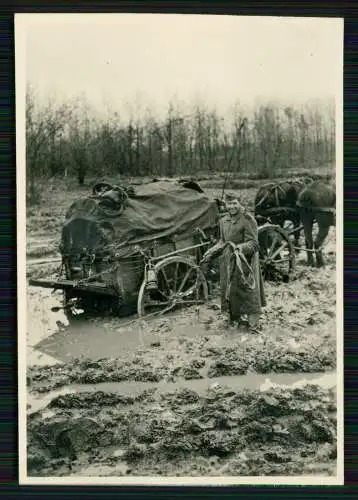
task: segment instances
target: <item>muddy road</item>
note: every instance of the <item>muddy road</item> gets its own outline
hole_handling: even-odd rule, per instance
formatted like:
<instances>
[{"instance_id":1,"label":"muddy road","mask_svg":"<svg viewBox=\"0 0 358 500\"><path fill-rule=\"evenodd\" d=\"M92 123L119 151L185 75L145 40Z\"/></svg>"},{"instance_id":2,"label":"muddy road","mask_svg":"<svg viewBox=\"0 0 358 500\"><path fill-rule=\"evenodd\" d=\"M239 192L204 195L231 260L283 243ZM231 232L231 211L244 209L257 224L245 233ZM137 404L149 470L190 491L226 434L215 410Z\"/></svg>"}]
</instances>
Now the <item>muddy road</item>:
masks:
<instances>
[{"instance_id":1,"label":"muddy road","mask_svg":"<svg viewBox=\"0 0 358 500\"><path fill-rule=\"evenodd\" d=\"M336 315L335 229L331 228L325 251L327 265L320 270L306 267L306 254L298 254L296 275L289 284L266 282L267 306L262 313L260 334L255 335L229 325L220 312L218 299L214 294L206 305L190 308L148 321L131 318L88 318L80 316L69 324L62 312L52 312L51 308L61 305L61 293L32 287L27 288L28 474L38 476L75 476L168 475L175 476L240 475L334 475L336 471ZM28 215L27 276L49 276L57 270L56 245L66 200L59 196L58 203ZM242 198L250 199L256 190L240 192Z\"/></svg>"},{"instance_id":2,"label":"muddy road","mask_svg":"<svg viewBox=\"0 0 358 500\"><path fill-rule=\"evenodd\" d=\"M334 388L323 389L315 384L292 388L273 387L259 390L239 389L214 384L204 391L185 388L162 392L155 388L136 394L126 395L114 388L114 392L93 390L88 392L65 393L53 398L45 410L38 410L28 416L28 467L31 475L86 476L161 475L165 476L276 475L334 475L336 454L336 410Z\"/></svg>"}]
</instances>

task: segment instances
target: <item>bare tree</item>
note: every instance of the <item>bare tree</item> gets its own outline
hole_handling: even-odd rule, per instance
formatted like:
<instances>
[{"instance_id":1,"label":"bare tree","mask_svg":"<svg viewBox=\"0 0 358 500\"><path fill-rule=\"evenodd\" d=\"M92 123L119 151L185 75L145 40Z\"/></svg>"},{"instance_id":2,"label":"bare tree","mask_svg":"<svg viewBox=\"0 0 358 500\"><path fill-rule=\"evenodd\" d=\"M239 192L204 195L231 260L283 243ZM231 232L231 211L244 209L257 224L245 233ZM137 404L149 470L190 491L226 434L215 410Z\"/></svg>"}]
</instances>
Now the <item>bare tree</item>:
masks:
<instances>
[{"instance_id":1,"label":"bare tree","mask_svg":"<svg viewBox=\"0 0 358 500\"><path fill-rule=\"evenodd\" d=\"M300 108L291 106L262 105L248 113L237 101L232 108L232 120L220 115L215 107L209 108L202 103L196 102L190 111L185 112L181 102L173 100L169 103L166 116L162 118L149 109L144 117L138 106L130 107L129 117L125 120L110 107L104 120L95 114L83 97L58 105L52 99L42 106L33 89L28 86L26 117L27 160L29 187L34 191L37 178L64 174L75 175L81 185L89 173L113 175L119 174L140 176L155 175L166 175L170 176L203 172L211 174L220 170L259 173L263 177L271 176L278 167L288 168L297 164L303 167L313 164L320 165L335 159L335 112L334 103L310 103Z\"/></svg>"},{"instance_id":2,"label":"bare tree","mask_svg":"<svg viewBox=\"0 0 358 500\"><path fill-rule=\"evenodd\" d=\"M90 169L91 162L90 161L90 152L89 150L92 138L90 120L88 105L85 99L77 99L74 103L72 110L72 115L70 123L70 147L75 171L79 185L83 185L85 180L86 175Z\"/></svg>"},{"instance_id":3,"label":"bare tree","mask_svg":"<svg viewBox=\"0 0 358 500\"><path fill-rule=\"evenodd\" d=\"M282 145L284 140L280 125L273 107L266 106L260 108L259 112L255 114L255 125L259 138L259 146L263 154L263 163L261 173L263 177L270 177L275 167L281 152Z\"/></svg>"},{"instance_id":4,"label":"bare tree","mask_svg":"<svg viewBox=\"0 0 358 500\"><path fill-rule=\"evenodd\" d=\"M28 85L26 93L26 151L27 173L27 177L29 181L29 189L30 203L34 203L36 200L36 177L40 176L41 174L38 161L41 149L45 144L45 120L43 114L36 109L36 103L34 91L32 87Z\"/></svg>"},{"instance_id":5,"label":"bare tree","mask_svg":"<svg viewBox=\"0 0 358 500\"><path fill-rule=\"evenodd\" d=\"M49 99L46 105L41 107L36 101L34 89L29 85L27 88L26 99L26 149L27 165L31 198L33 200L35 196L36 177L49 177L64 173L64 167L62 163L62 137L66 130L70 115L68 102L57 105L53 100Z\"/></svg>"}]
</instances>

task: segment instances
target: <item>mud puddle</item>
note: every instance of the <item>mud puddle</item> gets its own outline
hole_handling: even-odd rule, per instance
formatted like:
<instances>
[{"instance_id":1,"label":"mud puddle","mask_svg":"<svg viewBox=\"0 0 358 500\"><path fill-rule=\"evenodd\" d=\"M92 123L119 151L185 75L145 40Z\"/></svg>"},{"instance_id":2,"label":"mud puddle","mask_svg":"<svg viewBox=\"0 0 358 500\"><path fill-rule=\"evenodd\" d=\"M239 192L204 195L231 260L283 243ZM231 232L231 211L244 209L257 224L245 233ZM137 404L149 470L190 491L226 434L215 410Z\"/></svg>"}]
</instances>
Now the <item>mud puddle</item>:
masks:
<instances>
[{"instance_id":1,"label":"mud puddle","mask_svg":"<svg viewBox=\"0 0 358 500\"><path fill-rule=\"evenodd\" d=\"M186 353L195 351L202 357L202 349L210 346L211 351L215 349L215 345L236 347L236 344L252 344L262 351L279 348L284 352L289 351L295 355L296 349L307 347L317 359L323 354L333 359L335 355L335 318L325 313L331 311L325 308L318 319L316 311L313 318L310 310L296 308L296 314L306 315L304 319L298 318L303 327L295 327L296 320L293 314L288 317L282 313L280 304L293 298L280 296L274 311L272 306L263 313L263 325L262 334L257 336L249 335L242 329L228 325L226 320L220 313L220 308L216 299L198 308L188 308L157 318L138 320L135 316L119 318L106 317L91 318L80 316L69 324L62 311L52 313L51 308L61 306L62 300L61 291L53 294L48 290L29 286L28 297L27 344L34 349L61 362L70 362L76 359L120 358L127 354L133 354L139 350L152 350L156 358L163 358L167 355L175 358L180 354L184 360ZM32 362L33 356L29 360L29 365L37 364ZM311 372L320 371L312 366ZM297 366L296 372L305 371L301 369ZM276 289L276 297L280 293L280 289ZM172 364L168 358L163 362Z\"/></svg>"},{"instance_id":2,"label":"mud puddle","mask_svg":"<svg viewBox=\"0 0 358 500\"><path fill-rule=\"evenodd\" d=\"M154 391L158 394L162 394L178 390L186 389L194 391L199 394L203 394L211 388L216 388L224 387L235 390L244 390L242 389L267 391L274 387L278 387L290 389L303 387L308 384L316 385L322 388L327 389L336 387L337 379L336 371L324 374L320 373L289 373L252 374L241 376L226 376L209 379L200 379L188 380L182 379L175 382L138 382L134 381L114 382L109 382L93 384L72 384L57 390L53 390L39 397L29 392L27 397L28 415L46 408L49 403L60 396L68 394L94 393L98 392L111 394L116 393L126 396L131 396L135 397L146 391L150 392Z\"/></svg>"},{"instance_id":3,"label":"mud puddle","mask_svg":"<svg viewBox=\"0 0 358 500\"><path fill-rule=\"evenodd\" d=\"M62 307L62 294L58 292L52 294L50 290L29 286L27 288L27 345L30 347L35 348L39 342L49 337L60 329L68 326L68 322L66 317L62 310L55 313L51 311L52 307Z\"/></svg>"},{"instance_id":4,"label":"mud puddle","mask_svg":"<svg viewBox=\"0 0 358 500\"><path fill-rule=\"evenodd\" d=\"M80 310L78 316L69 323L68 319L61 308L63 304L61 291L52 292L48 289L29 286L27 293L28 298L27 315L27 332L28 346L39 353L58 360L58 362L64 362L72 359L102 357L110 355L123 354L123 349L137 346L143 342L138 324L134 327L135 316L116 318L113 325L113 318L93 318L83 315ZM36 358L34 354L27 359L29 366L36 364ZM115 348L120 337L120 346L117 353ZM130 324L127 329L122 329L126 324ZM109 326L115 326L116 328L109 330ZM121 336L119 337L119 328L121 328ZM147 339L149 343L152 339Z\"/></svg>"},{"instance_id":5,"label":"mud puddle","mask_svg":"<svg viewBox=\"0 0 358 500\"><path fill-rule=\"evenodd\" d=\"M62 309L53 313L52 308L62 307L62 291L53 293L49 290L28 286L27 329L28 346L39 353L61 362L66 362L75 359L95 359L107 357L121 357L125 351L132 353L139 347L148 347L163 339L163 333L170 333L171 338L179 337L185 331L185 336L191 338L207 335L208 330L205 324L201 324L197 316L189 325L186 312L166 314L165 318L160 318L139 320L135 314L123 317L93 318L80 314L69 323ZM33 354L28 357L28 366L36 365L39 358Z\"/></svg>"}]
</instances>

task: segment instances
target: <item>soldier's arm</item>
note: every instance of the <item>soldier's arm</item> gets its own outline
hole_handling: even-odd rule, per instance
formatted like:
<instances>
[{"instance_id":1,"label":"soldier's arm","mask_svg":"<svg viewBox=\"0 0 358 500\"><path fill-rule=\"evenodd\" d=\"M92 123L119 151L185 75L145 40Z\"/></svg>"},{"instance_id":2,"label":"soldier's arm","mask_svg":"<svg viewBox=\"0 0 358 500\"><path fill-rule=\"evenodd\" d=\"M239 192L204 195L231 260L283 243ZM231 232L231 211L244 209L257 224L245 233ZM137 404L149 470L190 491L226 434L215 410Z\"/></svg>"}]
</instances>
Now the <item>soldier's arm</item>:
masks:
<instances>
[{"instance_id":1,"label":"soldier's arm","mask_svg":"<svg viewBox=\"0 0 358 500\"><path fill-rule=\"evenodd\" d=\"M258 235L258 231L257 224L254 218L249 214L244 214L244 242L239 247L246 257L250 257L257 251L259 250Z\"/></svg>"},{"instance_id":2,"label":"soldier's arm","mask_svg":"<svg viewBox=\"0 0 358 500\"><path fill-rule=\"evenodd\" d=\"M223 234L222 221L221 219L219 229L220 227L220 233L219 240L210 248L206 251L203 257L202 262L207 262L217 256L223 249L225 245L224 239L223 238Z\"/></svg>"}]
</instances>

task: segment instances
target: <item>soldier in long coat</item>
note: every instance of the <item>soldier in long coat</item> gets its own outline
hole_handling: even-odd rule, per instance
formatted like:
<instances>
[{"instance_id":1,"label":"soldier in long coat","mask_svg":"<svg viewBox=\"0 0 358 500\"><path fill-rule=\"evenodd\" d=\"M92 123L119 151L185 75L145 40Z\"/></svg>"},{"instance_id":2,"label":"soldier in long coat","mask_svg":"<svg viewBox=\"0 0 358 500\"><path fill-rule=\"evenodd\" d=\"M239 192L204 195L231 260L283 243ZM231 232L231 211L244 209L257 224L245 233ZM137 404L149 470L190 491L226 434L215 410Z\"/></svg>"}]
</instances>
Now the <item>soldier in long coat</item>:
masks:
<instances>
[{"instance_id":1,"label":"soldier in long coat","mask_svg":"<svg viewBox=\"0 0 358 500\"><path fill-rule=\"evenodd\" d=\"M266 304L263 283L259 259L258 229L257 224L253 216L247 212L236 197L229 197L227 201L228 214L223 217L220 222L220 240L204 254L202 262L206 263L219 254L220 265L221 309L229 313L231 321L241 323L244 316L247 315L250 329L256 330L262 309Z\"/></svg>"}]
</instances>

